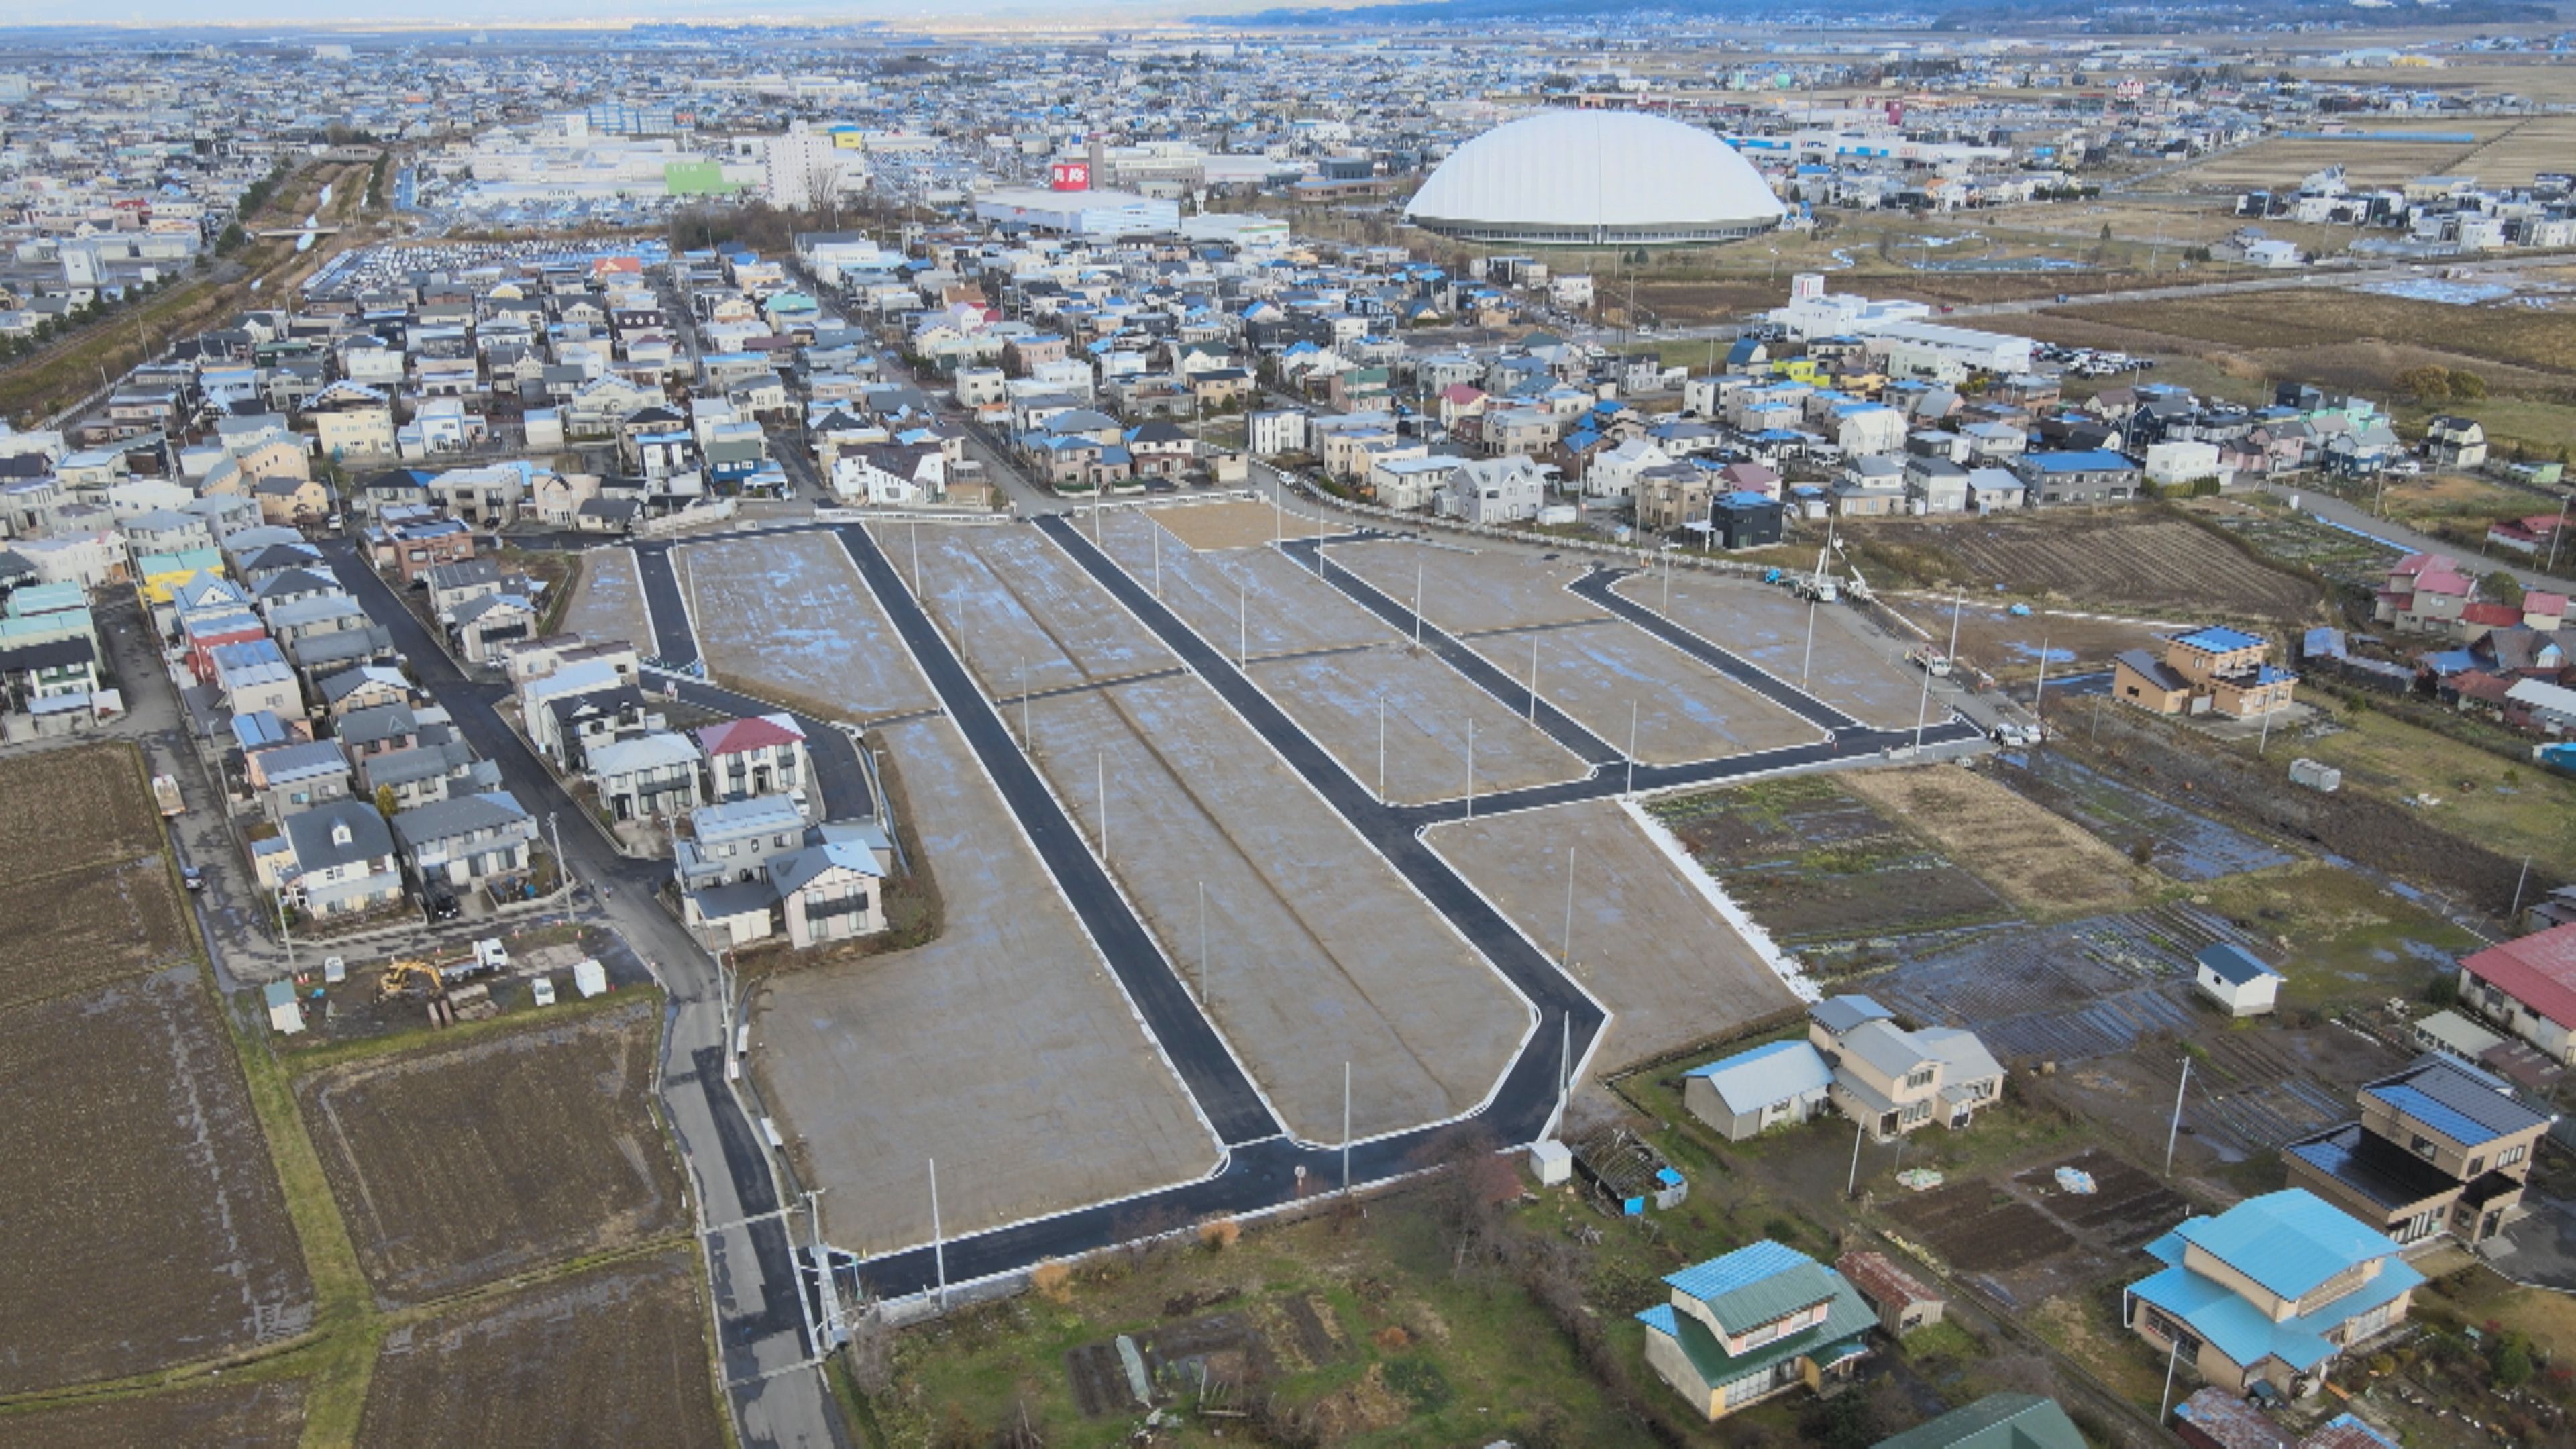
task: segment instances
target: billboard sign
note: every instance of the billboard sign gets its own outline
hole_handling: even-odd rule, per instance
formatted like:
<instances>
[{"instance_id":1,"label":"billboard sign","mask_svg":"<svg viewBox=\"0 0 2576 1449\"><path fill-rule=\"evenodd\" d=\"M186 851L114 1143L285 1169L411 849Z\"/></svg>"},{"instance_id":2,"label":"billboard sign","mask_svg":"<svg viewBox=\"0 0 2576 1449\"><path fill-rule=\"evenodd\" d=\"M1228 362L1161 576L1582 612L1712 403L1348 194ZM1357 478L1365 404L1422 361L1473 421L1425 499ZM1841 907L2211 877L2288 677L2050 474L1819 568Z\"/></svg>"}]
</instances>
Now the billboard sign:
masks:
<instances>
[{"instance_id":1,"label":"billboard sign","mask_svg":"<svg viewBox=\"0 0 2576 1449\"><path fill-rule=\"evenodd\" d=\"M1066 161L1053 163L1050 169L1050 188L1057 191L1079 191L1089 189L1091 181L1089 164L1085 161Z\"/></svg>"}]
</instances>

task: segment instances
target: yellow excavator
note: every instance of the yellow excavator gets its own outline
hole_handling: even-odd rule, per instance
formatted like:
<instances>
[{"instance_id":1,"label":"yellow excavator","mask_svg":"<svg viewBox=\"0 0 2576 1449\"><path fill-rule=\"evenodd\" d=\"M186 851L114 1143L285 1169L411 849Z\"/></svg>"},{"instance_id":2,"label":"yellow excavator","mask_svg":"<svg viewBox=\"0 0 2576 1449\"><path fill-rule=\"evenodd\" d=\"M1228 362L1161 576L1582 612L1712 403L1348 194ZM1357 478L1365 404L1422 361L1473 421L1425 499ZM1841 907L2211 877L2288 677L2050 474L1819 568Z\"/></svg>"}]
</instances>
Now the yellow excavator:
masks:
<instances>
[{"instance_id":1,"label":"yellow excavator","mask_svg":"<svg viewBox=\"0 0 2576 1449\"><path fill-rule=\"evenodd\" d=\"M401 996L424 996L434 1000L445 995L444 979L438 968L428 962L413 959L391 961L384 969L380 978L378 995L380 1000L388 1000Z\"/></svg>"}]
</instances>

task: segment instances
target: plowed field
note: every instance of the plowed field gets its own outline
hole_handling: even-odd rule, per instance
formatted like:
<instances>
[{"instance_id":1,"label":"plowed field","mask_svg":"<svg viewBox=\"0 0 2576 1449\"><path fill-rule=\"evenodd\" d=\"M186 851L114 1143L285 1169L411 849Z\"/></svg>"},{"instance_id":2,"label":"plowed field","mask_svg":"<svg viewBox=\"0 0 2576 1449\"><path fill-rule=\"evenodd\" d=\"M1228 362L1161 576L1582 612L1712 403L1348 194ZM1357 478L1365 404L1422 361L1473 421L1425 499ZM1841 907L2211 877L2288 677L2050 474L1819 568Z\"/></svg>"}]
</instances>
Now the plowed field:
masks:
<instances>
[{"instance_id":1,"label":"plowed field","mask_svg":"<svg viewBox=\"0 0 2576 1449\"><path fill-rule=\"evenodd\" d=\"M2302 578L2265 567L2191 523L2154 512L2115 517L2087 511L1930 523L1903 522L1872 530L1874 540L1937 552L1952 584L1964 585L1972 598L1995 591L2170 618L2213 617L2288 623L2309 617L2320 591Z\"/></svg>"}]
</instances>

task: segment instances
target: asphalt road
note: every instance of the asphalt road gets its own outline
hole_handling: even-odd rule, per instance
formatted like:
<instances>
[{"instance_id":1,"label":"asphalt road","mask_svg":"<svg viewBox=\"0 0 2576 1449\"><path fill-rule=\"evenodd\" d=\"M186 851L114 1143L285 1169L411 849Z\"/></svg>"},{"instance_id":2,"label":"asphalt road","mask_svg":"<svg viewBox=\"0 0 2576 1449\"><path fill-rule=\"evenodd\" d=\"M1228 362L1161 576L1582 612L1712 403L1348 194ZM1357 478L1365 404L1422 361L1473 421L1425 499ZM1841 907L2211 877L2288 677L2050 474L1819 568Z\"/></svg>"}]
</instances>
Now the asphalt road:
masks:
<instances>
[{"instance_id":1,"label":"asphalt road","mask_svg":"<svg viewBox=\"0 0 2576 1449\"><path fill-rule=\"evenodd\" d=\"M2373 516L2368 510L2293 483L2265 483L2265 491L2284 499L2296 497L2298 510L2327 523L2376 538L2402 550L2449 555L2474 576L2483 577L2502 570L2527 587L2564 593L2571 588L2570 579L2545 573L2528 561L2482 556L2455 543L2438 540L2397 523ZM2557 559L2562 566L2576 564L2576 550L2562 550ZM2533 513L2550 513L2544 501L2535 496L2532 509Z\"/></svg>"},{"instance_id":2,"label":"asphalt road","mask_svg":"<svg viewBox=\"0 0 2576 1449\"><path fill-rule=\"evenodd\" d=\"M538 816L557 816L566 863L575 878L594 887L617 887L594 911L636 947L668 995L661 1095L695 1187L703 1222L714 1228L705 1238L730 1406L745 1445L836 1449L846 1443L837 1407L817 1370L785 1371L809 1357L795 1255L781 1219L729 1227L778 1206L778 1189L753 1128L723 1077L724 1013L714 966L653 898L668 866L620 856L493 707L506 691L466 678L419 620L344 539L322 544L336 577L391 634L422 683L440 700L476 753L495 762L512 794Z\"/></svg>"},{"instance_id":3,"label":"asphalt road","mask_svg":"<svg viewBox=\"0 0 2576 1449\"><path fill-rule=\"evenodd\" d=\"M672 542L646 542L631 546L654 632L653 651L664 663L677 667L700 661L699 647L671 557Z\"/></svg>"}]
</instances>

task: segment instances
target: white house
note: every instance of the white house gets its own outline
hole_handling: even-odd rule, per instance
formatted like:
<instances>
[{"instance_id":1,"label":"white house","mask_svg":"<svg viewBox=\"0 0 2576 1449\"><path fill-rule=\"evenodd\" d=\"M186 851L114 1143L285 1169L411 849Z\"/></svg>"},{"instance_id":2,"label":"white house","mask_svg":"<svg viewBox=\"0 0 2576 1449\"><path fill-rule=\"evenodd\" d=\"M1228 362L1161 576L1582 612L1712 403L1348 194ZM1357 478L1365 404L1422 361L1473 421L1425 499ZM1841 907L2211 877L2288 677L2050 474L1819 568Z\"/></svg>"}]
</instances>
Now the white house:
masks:
<instances>
[{"instance_id":1,"label":"white house","mask_svg":"<svg viewBox=\"0 0 2576 1449\"><path fill-rule=\"evenodd\" d=\"M1669 465L1675 460L1659 446L1641 439L1632 439L1597 453L1590 459L1582 478L1584 495L1591 498L1625 500L1634 496L1639 477L1650 469Z\"/></svg>"},{"instance_id":2,"label":"white house","mask_svg":"<svg viewBox=\"0 0 2576 1449\"><path fill-rule=\"evenodd\" d=\"M1536 518L1542 504L1548 475L1554 471L1553 466L1540 464L1525 455L1513 454L1499 457L1466 460L1439 497L1443 512L1471 523L1489 525Z\"/></svg>"}]
</instances>

